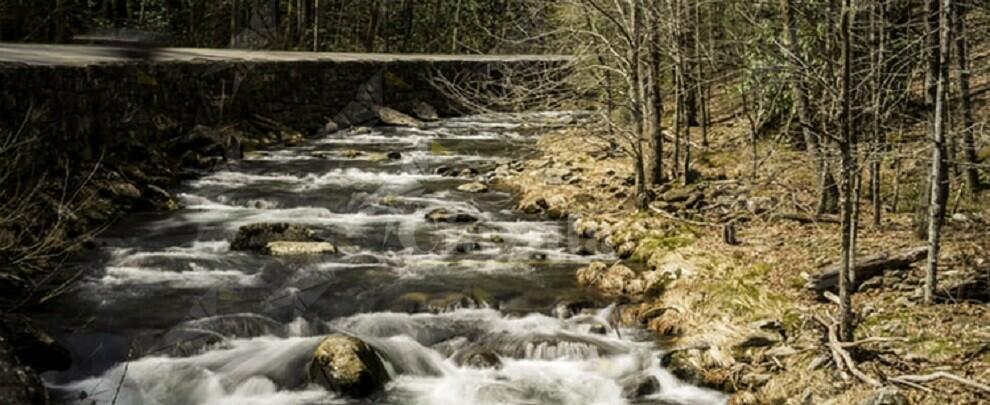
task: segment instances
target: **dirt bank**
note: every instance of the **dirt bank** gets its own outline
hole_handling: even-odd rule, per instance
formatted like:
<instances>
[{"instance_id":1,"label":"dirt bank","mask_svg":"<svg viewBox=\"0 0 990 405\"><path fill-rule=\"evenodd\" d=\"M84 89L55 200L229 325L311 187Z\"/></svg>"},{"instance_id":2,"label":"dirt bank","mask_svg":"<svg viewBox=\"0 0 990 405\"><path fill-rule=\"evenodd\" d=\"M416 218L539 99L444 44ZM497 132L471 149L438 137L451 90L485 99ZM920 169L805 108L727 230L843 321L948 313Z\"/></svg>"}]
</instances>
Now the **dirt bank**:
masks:
<instances>
[{"instance_id":1,"label":"dirt bank","mask_svg":"<svg viewBox=\"0 0 990 405\"><path fill-rule=\"evenodd\" d=\"M814 190L807 189L809 173L793 168L804 157L770 141L759 148L772 151L756 178L750 178L746 144L721 144L695 152L701 179L690 186L669 186L659 189L650 213L634 212L633 183L630 161L588 130L576 129L548 133L539 143L534 158L496 169L496 181L519 192L521 210L574 219L575 233L614 250L622 261L596 264L575 274L579 281L627 302L620 311L623 322L643 325L669 340L672 348L664 358L667 367L684 380L733 393L732 404L901 404L976 404L988 398L980 389L949 380L922 383L894 382L895 377L943 371L985 385L990 379L990 312L987 305L987 276L990 266L986 253L990 241L983 234L990 216L986 206L966 206L950 222L943 258L944 301L931 307L919 304L922 273L917 264L906 271L890 271L864 282L853 301L859 320L855 334L860 343L848 349L855 364L877 387L836 368L826 335L836 306L805 288L808 278L839 257L838 225L825 219L809 222L795 221L779 214L801 212L814 201ZM895 251L925 244L911 236L910 209L886 214L882 228L863 227L858 249L862 254ZM731 224L738 244L726 244L726 224ZM730 121L714 131L732 132L734 123Z\"/></svg>"}]
</instances>

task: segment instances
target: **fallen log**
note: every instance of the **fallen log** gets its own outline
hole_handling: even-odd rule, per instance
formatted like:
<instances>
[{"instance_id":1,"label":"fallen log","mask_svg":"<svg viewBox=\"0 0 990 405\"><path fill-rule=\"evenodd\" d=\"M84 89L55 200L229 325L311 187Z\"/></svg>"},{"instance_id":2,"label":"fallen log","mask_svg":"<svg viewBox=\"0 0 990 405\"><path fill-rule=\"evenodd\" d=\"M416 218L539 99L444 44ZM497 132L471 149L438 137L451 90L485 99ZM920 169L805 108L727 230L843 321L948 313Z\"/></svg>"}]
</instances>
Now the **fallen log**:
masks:
<instances>
[{"instance_id":1,"label":"fallen log","mask_svg":"<svg viewBox=\"0 0 990 405\"><path fill-rule=\"evenodd\" d=\"M854 268L855 278L852 289L854 290L864 281L882 274L885 270L895 270L906 269L912 264L927 256L928 246L922 246L905 249L894 253L881 253L863 257L857 257ZM842 262L838 262L827 266L818 273L811 276L805 287L811 291L822 292L837 289L839 280L838 276Z\"/></svg>"}]
</instances>

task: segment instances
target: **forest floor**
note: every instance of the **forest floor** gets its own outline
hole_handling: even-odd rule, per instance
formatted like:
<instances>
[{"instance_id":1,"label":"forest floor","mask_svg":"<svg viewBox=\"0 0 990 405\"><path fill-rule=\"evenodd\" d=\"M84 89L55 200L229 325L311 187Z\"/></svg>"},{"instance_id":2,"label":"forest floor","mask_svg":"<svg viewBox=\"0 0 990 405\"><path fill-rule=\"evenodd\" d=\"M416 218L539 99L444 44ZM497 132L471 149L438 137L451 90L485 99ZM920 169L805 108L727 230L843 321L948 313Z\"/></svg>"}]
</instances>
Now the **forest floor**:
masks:
<instances>
[{"instance_id":1,"label":"forest floor","mask_svg":"<svg viewBox=\"0 0 990 405\"><path fill-rule=\"evenodd\" d=\"M846 347L856 368L874 385L850 374L849 367L836 368L826 328L838 314L837 305L804 287L809 277L840 258L840 224L827 221L798 222L780 217L785 213L812 214L816 199L814 165L805 155L770 134L758 142L756 177L746 120L729 109L715 112L709 147L701 147L697 128L692 128L695 143L692 167L700 173L692 184L662 187L647 213L636 212L631 158L610 148L601 131L585 128L560 130L546 134L537 144L535 156L515 168L505 167L495 170L500 183L520 193L519 210L576 218L573 229L588 244L602 244L618 253L618 263L597 264L577 272L578 280L618 298L622 322L640 324L656 332L670 345L665 365L683 380L733 393L732 404L879 404L883 403L964 404L986 403L990 392L982 391L990 382L990 246L990 204L983 196L971 200L954 179L941 256L939 301L932 306L921 304L924 257L905 270L890 270L863 283L853 297L856 345ZM859 257L928 246L914 235L912 222L929 156L922 123L905 130L897 158L885 159L882 166L884 208L880 227L873 226L869 194L864 191L860 206ZM983 389L948 379L919 382L895 382L900 375L927 375L942 371L982 385ZM723 223L735 222L737 245L725 243ZM990 102L980 99L978 117L990 113Z\"/></svg>"}]
</instances>

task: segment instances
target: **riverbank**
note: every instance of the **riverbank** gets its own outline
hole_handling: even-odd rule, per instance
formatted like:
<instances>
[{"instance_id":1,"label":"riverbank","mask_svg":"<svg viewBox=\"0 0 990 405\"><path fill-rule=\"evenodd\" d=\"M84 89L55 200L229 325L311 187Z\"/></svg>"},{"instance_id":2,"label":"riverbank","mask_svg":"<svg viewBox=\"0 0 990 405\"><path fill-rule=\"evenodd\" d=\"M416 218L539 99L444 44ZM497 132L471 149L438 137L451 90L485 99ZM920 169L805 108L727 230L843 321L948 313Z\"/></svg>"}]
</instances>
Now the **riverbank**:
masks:
<instances>
[{"instance_id":1,"label":"riverbank","mask_svg":"<svg viewBox=\"0 0 990 405\"><path fill-rule=\"evenodd\" d=\"M244 123L214 128L199 126L180 136L158 138L147 143L125 142L123 147L105 150L100 159L87 163L75 161L68 156L53 163L46 174L24 179L11 176L3 177L9 199L3 209L3 220L0 227L0 243L3 247L0 290L4 292L0 307L0 373L9 384L3 387L3 397L14 403L46 403L48 397L37 373L52 370L62 370L71 363L70 353L31 320L32 308L44 304L70 288L89 269L72 265L72 257L95 247L93 240L98 234L125 215L136 212L174 211L181 206L173 190L181 180L194 178L221 169L250 151L301 142L303 134L285 127L273 128ZM13 147L2 173L17 174L23 157ZM50 174L59 172L64 174L57 178Z\"/></svg>"},{"instance_id":2,"label":"riverbank","mask_svg":"<svg viewBox=\"0 0 990 405\"><path fill-rule=\"evenodd\" d=\"M891 382L895 377L945 372L985 384L990 380L990 311L987 306L988 242L984 234L990 214L986 206L968 203L954 211L942 255L942 287L947 299L931 307L919 303L923 271L917 263L908 271L890 271L863 284L853 301L859 320L856 337L861 343L849 349L858 368L884 387L876 387L836 370L825 327L836 306L804 288L810 277L839 257L839 225L830 221L796 221L779 214L804 212L815 200L808 171L794 169L804 156L775 141L763 141L758 147L764 156L755 179L750 175L752 164L745 140L743 123L730 119L713 128L711 148L696 146L694 168L701 178L689 186L672 185L659 190L651 212L638 214L634 209L634 181L630 160L589 129L570 129L549 133L537 144L538 154L515 168L498 168L498 182L519 192L519 210L574 219L574 232L588 241L613 248L622 261L594 265L575 274L580 281L625 302L621 308L622 322L645 325L671 344L663 365L686 381L732 393L732 404L795 403L875 404L924 403L978 404L986 393L952 381L917 384ZM903 208L885 214L881 228L863 225L859 241L860 254L897 251L926 244L911 235L909 200ZM904 161L902 177L924 168L923 161ZM727 244L725 223L734 223L735 245ZM861 209L865 218L870 208L864 203Z\"/></svg>"}]
</instances>

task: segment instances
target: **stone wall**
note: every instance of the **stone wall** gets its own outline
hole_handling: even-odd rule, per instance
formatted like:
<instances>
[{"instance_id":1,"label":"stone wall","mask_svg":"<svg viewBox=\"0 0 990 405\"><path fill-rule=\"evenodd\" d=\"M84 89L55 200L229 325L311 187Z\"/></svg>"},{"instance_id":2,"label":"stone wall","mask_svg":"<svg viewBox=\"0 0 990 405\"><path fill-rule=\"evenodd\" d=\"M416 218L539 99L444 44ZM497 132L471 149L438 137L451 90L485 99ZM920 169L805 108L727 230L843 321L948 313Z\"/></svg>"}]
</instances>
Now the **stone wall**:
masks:
<instances>
[{"instance_id":1,"label":"stone wall","mask_svg":"<svg viewBox=\"0 0 990 405\"><path fill-rule=\"evenodd\" d=\"M154 145L164 137L173 137L197 125L215 126L261 117L310 134L355 98L358 86L376 76L381 78L385 105L400 107L420 99L432 104L443 114L452 114L457 108L427 82L427 75L436 70L454 75L463 70L490 71L493 62L413 61L368 62L352 61L245 62L225 61L96 64L85 66L38 66L0 64L0 129L17 130L28 115L27 130L41 132L44 142L36 153L47 157L53 147L83 159L93 159L99 150L128 139ZM504 64L531 64L537 62L517 61Z\"/></svg>"}]
</instances>

